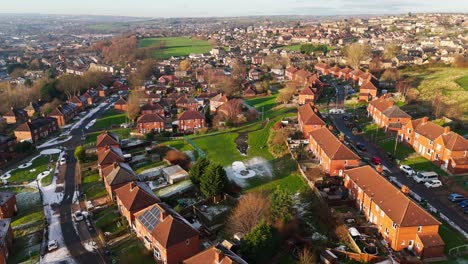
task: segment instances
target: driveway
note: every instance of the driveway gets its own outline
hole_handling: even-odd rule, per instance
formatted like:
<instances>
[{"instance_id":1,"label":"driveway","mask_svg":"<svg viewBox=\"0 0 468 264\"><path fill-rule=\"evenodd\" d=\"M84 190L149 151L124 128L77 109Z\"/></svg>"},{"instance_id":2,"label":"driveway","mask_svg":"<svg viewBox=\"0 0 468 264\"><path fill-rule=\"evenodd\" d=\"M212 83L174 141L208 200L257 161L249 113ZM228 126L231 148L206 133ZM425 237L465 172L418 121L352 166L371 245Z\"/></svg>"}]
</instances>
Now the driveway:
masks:
<instances>
[{"instance_id":1,"label":"driveway","mask_svg":"<svg viewBox=\"0 0 468 264\"><path fill-rule=\"evenodd\" d=\"M443 187L428 189L422 184L418 184L401 172L394 160L390 159L385 152L375 144L369 141L364 137L360 135L353 135L349 129L345 126L345 122L341 117L341 115L330 115L331 118L336 128L347 136L353 145L359 142L363 143L367 148L367 152L358 151L358 154L362 157L371 157L376 156L380 157L382 164L392 172L392 176L396 178L401 183L407 186L415 193L432 205L436 209L450 219L463 230L468 233L468 218L458 207L455 203L450 202L447 198L450 192L447 187Z\"/></svg>"}]
</instances>

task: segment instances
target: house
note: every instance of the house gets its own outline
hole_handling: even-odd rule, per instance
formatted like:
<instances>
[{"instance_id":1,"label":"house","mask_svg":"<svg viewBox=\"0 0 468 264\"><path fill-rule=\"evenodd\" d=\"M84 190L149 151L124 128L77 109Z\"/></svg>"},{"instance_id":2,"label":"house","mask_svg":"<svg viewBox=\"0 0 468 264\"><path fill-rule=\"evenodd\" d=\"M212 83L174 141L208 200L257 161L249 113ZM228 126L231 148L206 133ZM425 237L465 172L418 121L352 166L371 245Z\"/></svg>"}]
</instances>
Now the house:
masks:
<instances>
[{"instance_id":1,"label":"house","mask_svg":"<svg viewBox=\"0 0 468 264\"><path fill-rule=\"evenodd\" d=\"M97 92L98 90L98 95L100 98L104 98L108 97L109 93L110 95L110 91L109 87L106 86L102 84L100 84L99 86L98 84Z\"/></svg>"},{"instance_id":2,"label":"house","mask_svg":"<svg viewBox=\"0 0 468 264\"><path fill-rule=\"evenodd\" d=\"M369 166L365 166L344 171L344 185L350 192L350 197L356 201L356 205L366 217L368 221L376 225L380 233L394 251L399 251L406 249L413 251L420 256L427 258L434 257L440 257L444 255L444 243L438 233L440 222L382 176Z\"/></svg>"},{"instance_id":3,"label":"house","mask_svg":"<svg viewBox=\"0 0 468 264\"><path fill-rule=\"evenodd\" d=\"M77 106L75 104L71 103L66 103L62 105L57 107L50 112L48 116L57 119L57 123L59 127L65 126L65 125L69 124L72 119L78 114L79 110Z\"/></svg>"},{"instance_id":4,"label":"house","mask_svg":"<svg viewBox=\"0 0 468 264\"><path fill-rule=\"evenodd\" d=\"M341 73L341 69L337 66L335 64L335 66L329 69L329 73L335 77L336 78L338 78L339 77Z\"/></svg>"},{"instance_id":5,"label":"house","mask_svg":"<svg viewBox=\"0 0 468 264\"><path fill-rule=\"evenodd\" d=\"M314 104L316 99L316 95L314 91L309 87L306 87L299 93L298 102L300 105L307 104Z\"/></svg>"},{"instance_id":6,"label":"house","mask_svg":"<svg viewBox=\"0 0 468 264\"><path fill-rule=\"evenodd\" d=\"M293 80L298 81L296 82L300 83L304 85L307 85L309 74L310 76L310 72L306 71L308 70L301 69L297 71L296 72Z\"/></svg>"},{"instance_id":7,"label":"house","mask_svg":"<svg viewBox=\"0 0 468 264\"><path fill-rule=\"evenodd\" d=\"M103 132L97 136L96 143L97 152L101 152L101 151L106 149L108 146L116 148L120 148L120 143L119 136L113 132L105 131Z\"/></svg>"},{"instance_id":8,"label":"house","mask_svg":"<svg viewBox=\"0 0 468 264\"><path fill-rule=\"evenodd\" d=\"M402 126L411 120L412 117L395 105L393 100L382 97L377 99L370 102L367 108L368 114L374 121L379 127L383 128L387 131L397 132Z\"/></svg>"},{"instance_id":9,"label":"house","mask_svg":"<svg viewBox=\"0 0 468 264\"><path fill-rule=\"evenodd\" d=\"M2 192L4 191L0 192L0 219L10 218L14 216L18 210L17 207L16 197L15 193L11 192Z\"/></svg>"},{"instance_id":10,"label":"house","mask_svg":"<svg viewBox=\"0 0 468 264\"><path fill-rule=\"evenodd\" d=\"M188 264L211 263L220 263L241 264L246 264L248 263L221 243L218 243L217 245L209 247L209 248L201 252L190 258L183 261L183 264ZM225 242L227 241L222 241Z\"/></svg>"},{"instance_id":11,"label":"house","mask_svg":"<svg viewBox=\"0 0 468 264\"><path fill-rule=\"evenodd\" d=\"M339 73L338 77L344 79L344 80L348 80L352 77L351 76L352 69L348 67L344 67L346 68L341 69Z\"/></svg>"},{"instance_id":12,"label":"house","mask_svg":"<svg viewBox=\"0 0 468 264\"><path fill-rule=\"evenodd\" d=\"M367 101L365 102L371 101L377 97L377 88L372 82L368 81L366 82L365 82L361 85L359 93L359 100L362 101Z\"/></svg>"},{"instance_id":13,"label":"house","mask_svg":"<svg viewBox=\"0 0 468 264\"><path fill-rule=\"evenodd\" d=\"M111 146L107 146L104 148L97 152L98 160L98 165L101 177L102 175L103 177L103 169L117 162L124 162L125 160L123 156L123 154L120 148L121 147Z\"/></svg>"},{"instance_id":14,"label":"house","mask_svg":"<svg viewBox=\"0 0 468 264\"><path fill-rule=\"evenodd\" d=\"M17 141L20 142L28 140L34 142L47 138L52 133L58 132L59 128L58 126L57 119L52 117L39 117L39 118L25 122L18 126L14 131L15 136Z\"/></svg>"},{"instance_id":15,"label":"house","mask_svg":"<svg viewBox=\"0 0 468 264\"><path fill-rule=\"evenodd\" d=\"M327 64L322 62L318 62L314 67L315 70L321 75L326 75L330 74L330 66Z\"/></svg>"},{"instance_id":16,"label":"house","mask_svg":"<svg viewBox=\"0 0 468 264\"><path fill-rule=\"evenodd\" d=\"M319 115L318 109L315 107L309 104L305 104L305 105L299 107L298 110L298 122L300 129L302 132L304 136L304 138L308 139L309 138L309 134L311 131L319 129L323 127L326 127L326 124Z\"/></svg>"},{"instance_id":17,"label":"house","mask_svg":"<svg viewBox=\"0 0 468 264\"><path fill-rule=\"evenodd\" d=\"M12 107L5 113L4 113L3 117L5 120L7 124L15 124L25 122L27 119L28 121L28 114L25 110L21 109L17 109Z\"/></svg>"},{"instance_id":18,"label":"house","mask_svg":"<svg viewBox=\"0 0 468 264\"><path fill-rule=\"evenodd\" d=\"M92 105L97 102L98 92L96 90L92 89L88 89L88 91L87 91L82 95L86 100L87 105Z\"/></svg>"},{"instance_id":19,"label":"house","mask_svg":"<svg viewBox=\"0 0 468 264\"><path fill-rule=\"evenodd\" d=\"M189 178L189 176L188 172L178 165L174 165L169 167L163 168L162 172L168 183L173 184L177 182L185 180Z\"/></svg>"},{"instance_id":20,"label":"house","mask_svg":"<svg viewBox=\"0 0 468 264\"><path fill-rule=\"evenodd\" d=\"M160 132L165 130L166 123L163 117L162 117L158 114L154 113L150 113L148 114L144 114L139 117L136 122L137 130L141 133L146 134L144 133L155 132Z\"/></svg>"},{"instance_id":21,"label":"house","mask_svg":"<svg viewBox=\"0 0 468 264\"><path fill-rule=\"evenodd\" d=\"M198 101L194 98L193 97L181 96L175 101L177 108L183 110L183 111L188 110L190 110L197 111L197 110L199 106Z\"/></svg>"},{"instance_id":22,"label":"house","mask_svg":"<svg viewBox=\"0 0 468 264\"><path fill-rule=\"evenodd\" d=\"M201 128L205 127L205 116L199 112L197 111L192 110L188 110L179 115L178 120L179 121L178 128L181 132L195 131Z\"/></svg>"},{"instance_id":23,"label":"house","mask_svg":"<svg viewBox=\"0 0 468 264\"><path fill-rule=\"evenodd\" d=\"M404 142L413 147L413 149L425 158L450 171L457 174L468 172L468 140L454 132L450 131L450 127L443 127L427 120L427 116L423 118L412 120L404 125L402 127L398 132L399 141Z\"/></svg>"},{"instance_id":24,"label":"house","mask_svg":"<svg viewBox=\"0 0 468 264\"><path fill-rule=\"evenodd\" d=\"M220 93L210 99L210 111L215 112L217 109L219 107L227 102L228 100L226 95L222 93Z\"/></svg>"},{"instance_id":25,"label":"house","mask_svg":"<svg viewBox=\"0 0 468 264\"><path fill-rule=\"evenodd\" d=\"M285 70L285 75L286 79L293 80L295 79L295 73L299 70L293 66L291 66L289 67Z\"/></svg>"},{"instance_id":26,"label":"house","mask_svg":"<svg viewBox=\"0 0 468 264\"><path fill-rule=\"evenodd\" d=\"M7 263L8 256L9 256L13 249L13 231L11 227L11 221L10 217L5 219L0 219L0 263Z\"/></svg>"},{"instance_id":27,"label":"house","mask_svg":"<svg viewBox=\"0 0 468 264\"><path fill-rule=\"evenodd\" d=\"M3 134L0 134L0 153L7 153L12 154L14 151L16 143L16 139L15 137Z\"/></svg>"},{"instance_id":28,"label":"house","mask_svg":"<svg viewBox=\"0 0 468 264\"><path fill-rule=\"evenodd\" d=\"M331 176L342 176L344 170L353 167L359 166L360 161L360 157L343 144L342 141L335 137L328 128L322 126L322 128L309 132L309 149L317 158L323 170Z\"/></svg>"},{"instance_id":29,"label":"house","mask_svg":"<svg viewBox=\"0 0 468 264\"><path fill-rule=\"evenodd\" d=\"M140 107L140 112L142 115L147 114L157 114L164 118L165 115L165 110L163 106L160 106L162 105L158 103L154 103L153 101L149 101L151 102L145 104Z\"/></svg>"},{"instance_id":30,"label":"house","mask_svg":"<svg viewBox=\"0 0 468 264\"><path fill-rule=\"evenodd\" d=\"M139 180L137 176L133 170L128 163L120 162L114 162L114 163L102 169L102 173L106 190L111 199L115 199L115 190L121 187L130 182L137 181Z\"/></svg>"},{"instance_id":31,"label":"house","mask_svg":"<svg viewBox=\"0 0 468 264\"><path fill-rule=\"evenodd\" d=\"M127 220L127 221L132 228L134 225L135 213L140 211L152 205L160 202L159 198L155 195L151 189L147 184L142 182L132 181L116 189L115 190L116 201L118 208L121 213Z\"/></svg>"},{"instance_id":32,"label":"house","mask_svg":"<svg viewBox=\"0 0 468 264\"><path fill-rule=\"evenodd\" d=\"M256 81L260 80L263 75L263 73L261 69L257 68L253 68L249 70L248 75L250 80L255 81Z\"/></svg>"},{"instance_id":33,"label":"house","mask_svg":"<svg viewBox=\"0 0 468 264\"><path fill-rule=\"evenodd\" d=\"M178 264L200 252L200 233L192 227L189 222L164 203L157 203L139 212L135 213L135 232L138 238L142 239L145 247L152 252L157 264Z\"/></svg>"},{"instance_id":34,"label":"house","mask_svg":"<svg viewBox=\"0 0 468 264\"><path fill-rule=\"evenodd\" d=\"M255 87L254 89L250 84L244 91L243 93L244 97L255 97L257 94Z\"/></svg>"},{"instance_id":35,"label":"house","mask_svg":"<svg viewBox=\"0 0 468 264\"><path fill-rule=\"evenodd\" d=\"M33 104L31 101L30 104L24 108L22 109L25 111L26 111L28 117L31 118L35 115L33 114L35 114L39 112L38 106L37 104Z\"/></svg>"},{"instance_id":36,"label":"house","mask_svg":"<svg viewBox=\"0 0 468 264\"><path fill-rule=\"evenodd\" d=\"M83 96L74 96L69 102L76 105L77 109L78 107L78 112L83 111L85 108L87 104L87 98Z\"/></svg>"},{"instance_id":37,"label":"house","mask_svg":"<svg viewBox=\"0 0 468 264\"><path fill-rule=\"evenodd\" d=\"M114 104L114 108L116 111L123 112L127 111L128 107L128 103L121 95L120 97Z\"/></svg>"}]
</instances>

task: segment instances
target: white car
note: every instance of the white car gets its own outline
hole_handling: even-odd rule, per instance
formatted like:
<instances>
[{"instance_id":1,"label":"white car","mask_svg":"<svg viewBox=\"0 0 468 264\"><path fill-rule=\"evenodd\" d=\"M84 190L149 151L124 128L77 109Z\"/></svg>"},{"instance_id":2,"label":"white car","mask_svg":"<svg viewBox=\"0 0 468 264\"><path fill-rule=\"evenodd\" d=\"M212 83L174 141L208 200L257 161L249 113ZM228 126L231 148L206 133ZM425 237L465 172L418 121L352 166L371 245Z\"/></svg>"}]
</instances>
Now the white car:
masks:
<instances>
[{"instance_id":1,"label":"white car","mask_svg":"<svg viewBox=\"0 0 468 264\"><path fill-rule=\"evenodd\" d=\"M411 176L415 174L416 173L410 166L406 165L401 165L400 168L400 170L406 174L407 176Z\"/></svg>"},{"instance_id":2,"label":"white car","mask_svg":"<svg viewBox=\"0 0 468 264\"><path fill-rule=\"evenodd\" d=\"M76 211L73 216L75 221L78 222L84 220L84 216L82 212L80 211Z\"/></svg>"},{"instance_id":3,"label":"white car","mask_svg":"<svg viewBox=\"0 0 468 264\"><path fill-rule=\"evenodd\" d=\"M58 249L58 244L57 240L52 240L48 242L48 251L52 251L56 249Z\"/></svg>"},{"instance_id":4,"label":"white car","mask_svg":"<svg viewBox=\"0 0 468 264\"><path fill-rule=\"evenodd\" d=\"M426 187L427 188L432 188L441 187L442 185L441 181L439 180L433 180L429 181L424 183L424 184Z\"/></svg>"},{"instance_id":5,"label":"white car","mask_svg":"<svg viewBox=\"0 0 468 264\"><path fill-rule=\"evenodd\" d=\"M66 163L66 159L65 158L61 158L60 161L60 165L65 165Z\"/></svg>"}]
</instances>

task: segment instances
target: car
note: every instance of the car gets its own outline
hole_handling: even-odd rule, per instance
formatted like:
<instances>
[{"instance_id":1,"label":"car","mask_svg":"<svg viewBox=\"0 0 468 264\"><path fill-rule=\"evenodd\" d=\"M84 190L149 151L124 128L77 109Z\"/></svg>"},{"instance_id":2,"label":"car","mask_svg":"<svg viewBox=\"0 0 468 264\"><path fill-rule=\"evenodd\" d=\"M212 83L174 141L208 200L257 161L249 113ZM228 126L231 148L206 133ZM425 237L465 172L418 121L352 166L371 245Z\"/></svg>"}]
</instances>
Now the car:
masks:
<instances>
[{"instance_id":1,"label":"car","mask_svg":"<svg viewBox=\"0 0 468 264\"><path fill-rule=\"evenodd\" d=\"M60 160L60 165L65 165L66 163L66 158L64 157L63 156Z\"/></svg>"},{"instance_id":2,"label":"car","mask_svg":"<svg viewBox=\"0 0 468 264\"><path fill-rule=\"evenodd\" d=\"M462 195L457 193L451 193L448 197L448 199L452 202L459 202L465 199L466 198Z\"/></svg>"},{"instance_id":3,"label":"car","mask_svg":"<svg viewBox=\"0 0 468 264\"><path fill-rule=\"evenodd\" d=\"M406 165L402 165L398 168L403 172L408 176L411 176L416 173L410 166Z\"/></svg>"},{"instance_id":4,"label":"car","mask_svg":"<svg viewBox=\"0 0 468 264\"><path fill-rule=\"evenodd\" d=\"M132 125L128 123L124 123L119 126L122 128L130 128L131 126Z\"/></svg>"},{"instance_id":5,"label":"car","mask_svg":"<svg viewBox=\"0 0 468 264\"><path fill-rule=\"evenodd\" d=\"M75 221L78 222L84 220L84 216L82 212L80 211L76 211L73 216Z\"/></svg>"},{"instance_id":6,"label":"car","mask_svg":"<svg viewBox=\"0 0 468 264\"><path fill-rule=\"evenodd\" d=\"M363 151L367 151L367 147L362 143L358 142L357 144L356 142L356 146L359 150Z\"/></svg>"},{"instance_id":7,"label":"car","mask_svg":"<svg viewBox=\"0 0 468 264\"><path fill-rule=\"evenodd\" d=\"M424 183L424 184L426 188L435 188L440 187L442 186L442 182L439 180L431 180Z\"/></svg>"},{"instance_id":8,"label":"car","mask_svg":"<svg viewBox=\"0 0 468 264\"><path fill-rule=\"evenodd\" d=\"M351 129L357 126L352 122L345 122L345 126L349 129Z\"/></svg>"},{"instance_id":9,"label":"car","mask_svg":"<svg viewBox=\"0 0 468 264\"><path fill-rule=\"evenodd\" d=\"M382 163L382 162L380 158L376 156L374 156L373 158L372 156L371 162L375 165L381 165Z\"/></svg>"},{"instance_id":10,"label":"car","mask_svg":"<svg viewBox=\"0 0 468 264\"><path fill-rule=\"evenodd\" d=\"M468 206L468 199L465 199L460 202L457 204L462 208L467 208Z\"/></svg>"},{"instance_id":11,"label":"car","mask_svg":"<svg viewBox=\"0 0 468 264\"><path fill-rule=\"evenodd\" d=\"M50 240L48 243L48 251L52 251L56 249L58 249L58 244L57 240Z\"/></svg>"}]
</instances>

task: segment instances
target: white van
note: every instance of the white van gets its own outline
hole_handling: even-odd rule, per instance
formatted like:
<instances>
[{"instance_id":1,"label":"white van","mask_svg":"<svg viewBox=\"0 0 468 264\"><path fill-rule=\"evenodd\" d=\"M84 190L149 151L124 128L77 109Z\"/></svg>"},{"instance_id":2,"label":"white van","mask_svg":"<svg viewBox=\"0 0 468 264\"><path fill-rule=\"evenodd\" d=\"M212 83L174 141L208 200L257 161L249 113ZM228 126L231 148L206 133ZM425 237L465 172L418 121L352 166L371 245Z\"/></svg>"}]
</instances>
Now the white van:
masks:
<instances>
[{"instance_id":1,"label":"white van","mask_svg":"<svg viewBox=\"0 0 468 264\"><path fill-rule=\"evenodd\" d=\"M427 172L421 171L423 172L419 172L414 175L413 178L417 183L421 183L426 182L433 180L437 180L438 178L438 174L434 172Z\"/></svg>"}]
</instances>

